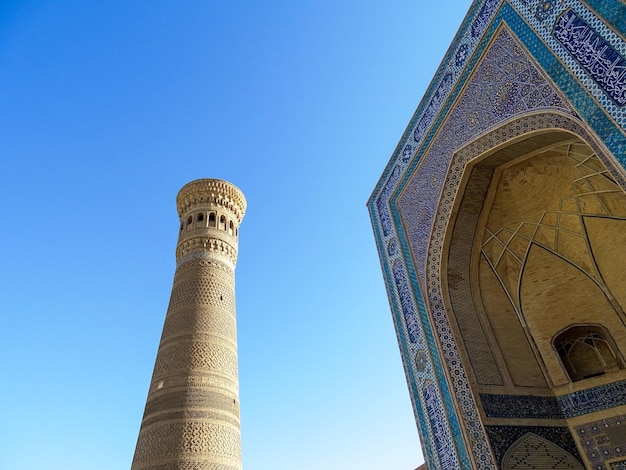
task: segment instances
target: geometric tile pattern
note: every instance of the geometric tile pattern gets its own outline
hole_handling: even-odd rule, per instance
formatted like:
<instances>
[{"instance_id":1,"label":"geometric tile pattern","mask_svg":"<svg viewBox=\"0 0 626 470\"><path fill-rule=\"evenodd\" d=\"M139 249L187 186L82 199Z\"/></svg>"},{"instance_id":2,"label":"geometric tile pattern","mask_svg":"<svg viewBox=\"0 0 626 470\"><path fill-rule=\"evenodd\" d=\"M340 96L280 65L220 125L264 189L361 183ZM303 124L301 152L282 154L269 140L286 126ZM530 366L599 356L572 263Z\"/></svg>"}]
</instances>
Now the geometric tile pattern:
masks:
<instances>
[{"instance_id":1,"label":"geometric tile pattern","mask_svg":"<svg viewBox=\"0 0 626 470\"><path fill-rule=\"evenodd\" d=\"M442 199L435 218L435 225L432 236L434 241L429 244L426 291L428 295L429 307L432 323L444 355L444 361L449 373L454 379L451 383L461 414L461 419L466 429L470 430L470 440L475 459L480 462L489 459L488 449L481 437L484 433L477 407L472 394L468 378L459 354L458 347L454 341L449 319L443 305L441 286L438 274L440 272L443 237L454 199L451 191L450 196L446 194ZM538 114L523 117L505 126L500 127L463 151L458 152L457 158L451 162L451 168L456 170L448 175L445 181L447 187L454 187L459 184L462 169L467 160L489 148L497 147L501 143L525 132L525 129L558 128L565 129L572 128L584 135L583 129L577 128L575 121L560 115L550 115Z\"/></svg>"},{"instance_id":2,"label":"geometric tile pattern","mask_svg":"<svg viewBox=\"0 0 626 470\"><path fill-rule=\"evenodd\" d=\"M431 231L440 195L440 189L445 179L451 152L460 148L474 137L511 117L533 109L551 108L573 115L571 109L539 69L515 37L506 29L501 29L452 110L409 180L403 197L400 201L403 212L410 212L415 223L411 223L409 235L419 274L424 277L427 253L423 236Z\"/></svg>"},{"instance_id":3,"label":"geometric tile pattern","mask_svg":"<svg viewBox=\"0 0 626 470\"><path fill-rule=\"evenodd\" d=\"M554 28L553 35L601 88L605 91L610 98L620 107L626 104L626 81L624 77L626 73L625 59L573 10L569 10L559 18Z\"/></svg>"},{"instance_id":4,"label":"geometric tile pattern","mask_svg":"<svg viewBox=\"0 0 626 470\"><path fill-rule=\"evenodd\" d=\"M517 120L500 127L469 145L455 154L450 165L451 170L445 181L446 191L440 202L429 247L426 290L428 294L430 312L449 373L454 379L451 384L461 411L462 420L466 428L472 430L471 434L473 449L476 460L487 459L485 455L487 451L480 438L482 426L467 377L451 329L448 314L443 307L441 286L438 274L440 272L443 238L454 200L453 196L460 181L462 171L467 161L488 149L497 147L504 142L533 129L552 128L568 129L588 140L592 140L575 120L558 114L545 114L525 115ZM605 160L606 165L611 164Z\"/></svg>"},{"instance_id":5,"label":"geometric tile pattern","mask_svg":"<svg viewBox=\"0 0 626 470\"><path fill-rule=\"evenodd\" d=\"M577 427L576 432L584 449L586 455L592 465L593 470L612 470L618 468L623 468L623 465L626 461L626 448L623 442L612 442L612 431L618 429L626 423L626 416L618 416ZM612 465L606 465L607 461L612 461Z\"/></svg>"},{"instance_id":6,"label":"geometric tile pattern","mask_svg":"<svg viewBox=\"0 0 626 470\"><path fill-rule=\"evenodd\" d=\"M583 390L560 396L558 398L547 396L507 395L499 394L480 394L480 399L486 416L497 418L548 419L557 419L570 418L620 406L626 403L626 381L621 381Z\"/></svg>"},{"instance_id":7,"label":"geometric tile pattern","mask_svg":"<svg viewBox=\"0 0 626 470\"><path fill-rule=\"evenodd\" d=\"M474 2L455 39L401 139L368 203L399 343L422 442L429 468L496 468L502 456L494 446L493 427L483 427L442 303L439 276L442 237L449 214L449 206L440 206L440 199L452 200L466 160L452 158L480 135L486 135L502 123L517 122L489 145L509 140L528 131L524 126L572 128L596 150L594 137L584 130L590 128L622 165L626 164L626 111L620 106L621 58L626 57L626 44L610 27L624 26L624 4L616 0L588 0L590 8L575 0L548 1L538 0L481 0ZM601 63L614 63L613 69L598 72L570 45L580 38L571 31L571 25L586 29L587 35L606 48L594 49ZM448 432L455 464L440 456L441 445L432 436ZM599 154L619 186L626 187L624 170ZM578 453L560 444L558 438L528 429L564 449L574 456ZM428 412L436 409L445 419L445 423L434 421ZM477 81L482 78L492 87L483 94ZM414 225L409 229L401 215L412 214ZM418 172L423 176L410 187L411 178ZM407 197L405 207L399 209L403 193ZM546 116L526 116L534 110ZM609 86L602 77L608 75L613 84ZM598 15L609 17L611 22L604 23ZM429 396L428 406L424 394L427 383ZM492 66L488 68L489 54L493 55ZM476 93L466 93L474 85ZM512 67L500 66L507 61Z\"/></svg>"},{"instance_id":8,"label":"geometric tile pattern","mask_svg":"<svg viewBox=\"0 0 626 470\"><path fill-rule=\"evenodd\" d=\"M570 455L566 453L560 448L552 443L538 436L533 433L529 433L512 447L505 458L502 466L504 470L530 470L541 468L556 470L560 469L565 470L583 470L581 464Z\"/></svg>"},{"instance_id":9,"label":"geometric tile pattern","mask_svg":"<svg viewBox=\"0 0 626 470\"><path fill-rule=\"evenodd\" d=\"M546 469L553 468L557 469L564 468L581 468L574 466L568 467L565 463L562 455L564 450L575 462L583 462L568 427L520 426L488 426L487 430L489 437L499 468L509 452L529 437L535 437L528 444L535 444L535 449L540 448L545 449L544 454L550 462L552 464L560 462L563 466L556 466L524 467L523 462L519 462L519 468L537 468ZM545 452L546 448L545 441L562 451L557 456L555 451L549 451ZM543 444L537 437L544 441ZM566 462L571 465L571 461Z\"/></svg>"},{"instance_id":10,"label":"geometric tile pattern","mask_svg":"<svg viewBox=\"0 0 626 470\"><path fill-rule=\"evenodd\" d=\"M529 58L525 50L507 28L500 28L476 71L444 123L409 181L398 205L418 273L426 283L431 315L450 375L455 378L452 383L465 427L469 431L474 459L480 462L489 462L490 458L483 428L457 347L454 342L449 319L443 308L439 279L442 240L424 245L425 234L442 239L447 221L448 213L438 218L436 213L440 204L440 192L433 189L445 185L450 161L450 153L463 146L475 132L483 132L514 116L527 112L529 107L543 109L548 107L572 114L571 110ZM462 172L463 165L452 166ZM539 125L531 120L527 125L534 126ZM496 82L492 87L484 84ZM523 132L525 127L521 126L518 132Z\"/></svg>"},{"instance_id":11,"label":"geometric tile pattern","mask_svg":"<svg viewBox=\"0 0 626 470\"><path fill-rule=\"evenodd\" d=\"M558 398L559 405L565 417L568 418L577 416L626 404L626 381L622 381L572 393Z\"/></svg>"},{"instance_id":12,"label":"geometric tile pattern","mask_svg":"<svg viewBox=\"0 0 626 470\"><path fill-rule=\"evenodd\" d=\"M525 396L515 395L481 394L480 397L486 416L498 418L549 419L563 419L563 414L555 397Z\"/></svg>"},{"instance_id":13,"label":"geometric tile pattern","mask_svg":"<svg viewBox=\"0 0 626 470\"><path fill-rule=\"evenodd\" d=\"M625 103L624 58L626 54L626 45L621 37L617 34L595 13L580 2L571 0L563 1L539 2L524 0L512 0L511 2L520 12L555 55L559 57L599 104L611 115L622 129L626 129L626 110L621 106ZM541 14L537 14L538 4L550 4ZM614 1L606 1L607 7L620 2Z\"/></svg>"},{"instance_id":14,"label":"geometric tile pattern","mask_svg":"<svg viewBox=\"0 0 626 470\"><path fill-rule=\"evenodd\" d=\"M439 388L429 381L433 376L432 366L426 355L426 343L419 316L414 304L409 282L403 264L398 261L393 265L393 275L403 317L404 335L409 341L409 349L415 352L415 361L411 361L414 368L416 381L422 384L414 393L419 399L420 406L418 413L422 420L428 423L429 428L437 431L428 433L421 438L430 442L426 449L436 453L439 458L431 460L442 463L440 468L459 468L459 462L453 446L452 432L444 411L442 395Z\"/></svg>"},{"instance_id":15,"label":"geometric tile pattern","mask_svg":"<svg viewBox=\"0 0 626 470\"><path fill-rule=\"evenodd\" d=\"M439 462L442 468L456 468L459 466L453 447L453 442L448 433L448 427L445 421L445 413L441 406L441 402L437 395L437 387L432 383L427 383L423 392L425 406L426 406L431 426L434 432L432 433Z\"/></svg>"}]
</instances>

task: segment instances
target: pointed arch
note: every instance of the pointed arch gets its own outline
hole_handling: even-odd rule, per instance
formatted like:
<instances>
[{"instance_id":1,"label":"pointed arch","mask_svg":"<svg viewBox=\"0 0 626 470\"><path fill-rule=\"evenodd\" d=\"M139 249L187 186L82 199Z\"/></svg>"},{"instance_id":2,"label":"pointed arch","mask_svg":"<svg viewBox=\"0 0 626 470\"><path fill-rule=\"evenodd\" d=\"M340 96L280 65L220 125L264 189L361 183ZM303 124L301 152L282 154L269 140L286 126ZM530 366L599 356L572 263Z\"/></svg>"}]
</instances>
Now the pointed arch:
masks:
<instances>
[{"instance_id":1,"label":"pointed arch","mask_svg":"<svg viewBox=\"0 0 626 470\"><path fill-rule=\"evenodd\" d=\"M501 470L550 470L554 469L569 470L584 470L584 467L570 454L562 448L534 433L530 432L521 437L513 443L503 458Z\"/></svg>"},{"instance_id":2,"label":"pointed arch","mask_svg":"<svg viewBox=\"0 0 626 470\"><path fill-rule=\"evenodd\" d=\"M569 326L554 337L553 344L571 381L576 381L600 375L623 368L623 360L615 343L607 329L599 325L587 324Z\"/></svg>"}]
</instances>

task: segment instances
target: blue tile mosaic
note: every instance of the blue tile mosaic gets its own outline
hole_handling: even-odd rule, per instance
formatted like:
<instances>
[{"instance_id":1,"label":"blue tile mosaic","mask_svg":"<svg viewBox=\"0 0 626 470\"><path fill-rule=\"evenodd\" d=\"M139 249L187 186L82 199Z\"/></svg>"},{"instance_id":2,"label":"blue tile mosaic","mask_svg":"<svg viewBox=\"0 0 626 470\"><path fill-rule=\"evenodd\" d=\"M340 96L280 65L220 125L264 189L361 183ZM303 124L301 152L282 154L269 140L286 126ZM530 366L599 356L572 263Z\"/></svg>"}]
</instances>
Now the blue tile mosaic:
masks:
<instances>
[{"instance_id":1,"label":"blue tile mosaic","mask_svg":"<svg viewBox=\"0 0 626 470\"><path fill-rule=\"evenodd\" d=\"M626 403L626 381L623 381L577 392L567 395L558 398L559 405L565 417L569 418L622 405Z\"/></svg>"},{"instance_id":2,"label":"blue tile mosaic","mask_svg":"<svg viewBox=\"0 0 626 470\"><path fill-rule=\"evenodd\" d=\"M550 419L557 419L570 418L623 405L626 401L626 381L621 381L561 396L557 398L548 396L535 396L492 394L481 394L480 397L486 416L496 418Z\"/></svg>"},{"instance_id":3,"label":"blue tile mosaic","mask_svg":"<svg viewBox=\"0 0 626 470\"><path fill-rule=\"evenodd\" d=\"M576 57L587 55L587 50L592 57L592 46L585 46L583 38L576 47L575 43L579 33L585 35L593 34L593 39L609 47L601 53L608 53L608 48L613 49L610 55L615 54L621 57L626 57L626 42L591 10L586 7L582 2L571 0L566 0L559 2L552 2L553 7L550 11L549 21L541 22L535 18L533 7L520 0L510 0L511 4L518 9L526 21L531 25L538 36L551 52L552 63L556 57L568 70L564 73L548 73L561 86L564 81L571 81L573 75L584 89L574 95L566 93L570 98L585 99L589 96L593 97L595 101L595 107L599 105L603 112L611 116L621 129L626 129L626 110L615 102L611 98L595 78L604 74L595 66L591 69L586 69ZM577 21L581 21L587 26L578 25L576 30L571 34L571 39L566 39L567 31L572 27L566 28L568 20L572 15L576 15ZM623 4L619 7L611 0L614 16L624 16L626 8ZM563 39L558 40L556 36L557 31ZM583 49L578 52L577 47ZM599 67L603 67L600 60Z\"/></svg>"},{"instance_id":4,"label":"blue tile mosaic","mask_svg":"<svg viewBox=\"0 0 626 470\"><path fill-rule=\"evenodd\" d=\"M443 396L449 397L446 383L442 379L440 363L434 364L438 357L432 358L428 352L425 341L424 334L431 337L428 344L433 345L431 331L423 329L422 322L426 311L420 293L416 291L415 304L419 313L420 322L418 323L419 333L414 338L414 343L408 341L408 335L399 298L399 294L394 288L393 276L388 265L383 264L384 277L389 292L395 291L396 295L390 296L390 300L398 341L402 355L413 407L418 425L418 429L425 456L431 464L431 468L438 469L444 468L438 462L435 439L437 435L431 431L431 424L426 407L426 400L423 394L423 385L435 377L440 380L439 387L430 388L429 401L431 408L436 401L441 409L452 406L449 400L444 401ZM447 420L442 418L438 425L438 431L441 436L441 426L449 426L450 431L446 433L447 438L459 435L459 427L455 416L448 416ZM382 230L379 225L379 219L374 216L374 209L370 206L370 212L375 230L377 244L379 248L383 242L381 236ZM417 352L421 352L422 360L418 363L403 359L411 357ZM460 459L460 468L468 468L466 459ZM415 300L411 298L405 298L405 303L411 303ZM440 373L436 374L432 371L435 366ZM399 257L397 252L389 257ZM396 264L396 270L400 269L402 265ZM400 278L407 278L406 272ZM463 449L463 442L459 445ZM414 280L414 276L408 277ZM414 307L408 307L413 311Z\"/></svg>"},{"instance_id":5,"label":"blue tile mosaic","mask_svg":"<svg viewBox=\"0 0 626 470\"><path fill-rule=\"evenodd\" d=\"M385 236L388 236L392 230L392 224L387 203L390 196L402 173L400 166L395 166L381 194L377 199L377 205L382 229Z\"/></svg>"},{"instance_id":6,"label":"blue tile mosaic","mask_svg":"<svg viewBox=\"0 0 626 470\"><path fill-rule=\"evenodd\" d=\"M432 242L429 248L424 242L431 238L443 238L446 220L436 225L435 212L448 169L451 152L460 147L476 133L482 132L515 114L523 112L534 105L543 108L551 106L566 113L570 109L550 87L546 80L525 56L523 50L505 29L501 29L498 38L492 42L493 61L499 66L490 66L487 54L481 65L486 74L475 73L473 80L466 86L465 98L459 98L456 105L420 162L410 181L415 183L416 187L407 187L398 213L412 214L410 220L393 217L400 221L408 235L415 263L428 288L429 305L449 373L454 379L451 384L464 417L464 423L473 438L474 458L488 466L489 458L484 433L462 363L450 327L450 322L442 304L438 273L441 242ZM492 89L481 89L481 81L486 80L483 75L497 76L498 80ZM517 74L507 79L507 74L497 70L513 70ZM510 60L504 60L494 51L499 51ZM530 86L517 86L526 82Z\"/></svg>"},{"instance_id":7,"label":"blue tile mosaic","mask_svg":"<svg viewBox=\"0 0 626 470\"><path fill-rule=\"evenodd\" d=\"M401 306L403 312L409 340L412 343L416 343L421 333L418 321L415 307L411 299L412 297L412 293L404 272L404 269L400 262L396 262L393 269L394 278L398 292Z\"/></svg>"},{"instance_id":8,"label":"blue tile mosaic","mask_svg":"<svg viewBox=\"0 0 626 470\"><path fill-rule=\"evenodd\" d=\"M626 30L626 15L624 15L624 4L618 0L587 0L587 4L594 10L596 11L599 17L603 18L605 22L609 24L613 30L620 32L622 36Z\"/></svg>"},{"instance_id":9,"label":"blue tile mosaic","mask_svg":"<svg viewBox=\"0 0 626 470\"><path fill-rule=\"evenodd\" d=\"M590 0L585 4L572 0L553 2L538 0L487 0L474 2L456 37L387 166L368 203L410 391L429 468L497 468L500 457L492 436L495 427L484 427L450 328L450 320L443 304L439 277L443 239L451 205L465 163L461 159L452 164L452 156L470 141L513 119L523 123L521 132L511 126L491 140L485 138L479 145L496 145L523 132L523 124L534 128L570 128L593 144L595 137L584 130L591 129L622 165L626 165L626 109L620 105L620 59L626 57L626 43L609 26L624 30L626 5L614 0ZM595 51L603 51L598 57L611 62L600 71L572 47L574 36L564 39L574 23L572 15L584 22ZM488 74L487 60L490 55L523 65L524 73L503 78L496 74ZM443 457L439 440L447 431L456 460L455 467ZM534 402L533 415L542 409L551 416L557 416L553 404ZM558 405L569 413L581 406L568 395ZM561 430L549 438L551 428L540 428L537 434L555 443ZM505 408L494 398L489 413L506 413ZM625 173L621 167L614 176L625 187ZM608 86L600 76L616 75L615 84ZM524 116L533 111L542 112L551 109L554 114ZM433 412L446 418L445 423L433 418ZM413 226L406 224L405 214L411 214ZM591 404L596 399L591 395L584 399ZM467 93L473 84L478 93ZM400 200L403 191L410 196ZM606 16L604 23L597 15ZM479 85L477 76L485 80ZM430 384L426 398L426 384Z\"/></svg>"},{"instance_id":10,"label":"blue tile mosaic","mask_svg":"<svg viewBox=\"0 0 626 470\"><path fill-rule=\"evenodd\" d=\"M500 418L548 419L563 419L563 413L555 397L541 396L527 396L513 395L491 394L481 394L480 397L486 416Z\"/></svg>"},{"instance_id":11,"label":"blue tile mosaic","mask_svg":"<svg viewBox=\"0 0 626 470\"><path fill-rule=\"evenodd\" d=\"M441 405L435 385L431 382L424 387L423 394L424 402L429 418L435 446L439 463L442 469L454 469L459 468L459 463L456 457L456 453L453 447L453 440L449 434L449 430L447 424L446 414Z\"/></svg>"},{"instance_id":12,"label":"blue tile mosaic","mask_svg":"<svg viewBox=\"0 0 626 470\"><path fill-rule=\"evenodd\" d=\"M452 153L467 143L475 136L514 116L533 109L552 108L568 114L574 114L571 109L533 62L517 39L506 29L502 29L496 38L452 109L438 129L438 134L412 174L400 202L401 212L412 216L403 220L405 228L408 232L419 275L425 277L428 253L426 248L427 236L432 231L437 207Z\"/></svg>"},{"instance_id":13,"label":"blue tile mosaic","mask_svg":"<svg viewBox=\"0 0 626 470\"><path fill-rule=\"evenodd\" d=\"M543 438L569 453L573 457L582 464L582 460L568 427L519 426L488 426L487 430L489 437L490 443L493 449L499 468L506 453L513 444L519 439L528 433L532 433Z\"/></svg>"},{"instance_id":14,"label":"blue tile mosaic","mask_svg":"<svg viewBox=\"0 0 626 470\"><path fill-rule=\"evenodd\" d=\"M580 17L573 10L569 10L559 18L554 27L553 35L588 73L592 78L609 96L618 106L626 105L626 60L608 43Z\"/></svg>"},{"instance_id":15,"label":"blue tile mosaic","mask_svg":"<svg viewBox=\"0 0 626 470\"><path fill-rule=\"evenodd\" d=\"M623 445L623 442L612 442L610 435L612 430L623 427L626 423L626 416L622 415L589 423L576 427L576 432L584 452L591 465L594 470L612 470L620 466L614 467L615 464L621 464L626 463L626 449Z\"/></svg>"}]
</instances>

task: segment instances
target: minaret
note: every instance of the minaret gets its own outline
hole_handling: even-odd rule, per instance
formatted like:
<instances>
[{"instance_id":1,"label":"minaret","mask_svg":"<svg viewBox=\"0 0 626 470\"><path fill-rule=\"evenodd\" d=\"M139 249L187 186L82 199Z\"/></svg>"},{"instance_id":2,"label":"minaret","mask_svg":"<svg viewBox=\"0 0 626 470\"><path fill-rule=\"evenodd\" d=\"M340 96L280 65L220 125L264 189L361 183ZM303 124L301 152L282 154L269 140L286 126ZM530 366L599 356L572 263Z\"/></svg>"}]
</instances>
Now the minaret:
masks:
<instances>
[{"instance_id":1,"label":"minaret","mask_svg":"<svg viewBox=\"0 0 626 470\"><path fill-rule=\"evenodd\" d=\"M234 470L242 468L239 405L234 275L237 258L238 230L246 209L246 201L241 191L230 183L217 179L201 179L187 183L177 195L177 207L180 220L180 230L176 252L176 268L172 291L134 456L131 470Z\"/></svg>"}]
</instances>

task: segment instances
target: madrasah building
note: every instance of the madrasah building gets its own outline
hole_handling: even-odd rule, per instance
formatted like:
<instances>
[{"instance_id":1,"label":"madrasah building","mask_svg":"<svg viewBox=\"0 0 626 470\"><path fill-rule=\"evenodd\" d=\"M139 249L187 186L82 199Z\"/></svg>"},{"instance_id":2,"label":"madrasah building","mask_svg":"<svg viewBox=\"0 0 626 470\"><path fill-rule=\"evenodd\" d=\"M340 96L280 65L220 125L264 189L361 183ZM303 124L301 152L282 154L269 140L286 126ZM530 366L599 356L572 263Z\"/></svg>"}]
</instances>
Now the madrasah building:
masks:
<instances>
[{"instance_id":1,"label":"madrasah building","mask_svg":"<svg viewBox=\"0 0 626 470\"><path fill-rule=\"evenodd\" d=\"M626 41L626 5L623 0L475 0L373 192L368 205L427 469L626 469Z\"/></svg>"}]
</instances>

